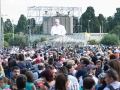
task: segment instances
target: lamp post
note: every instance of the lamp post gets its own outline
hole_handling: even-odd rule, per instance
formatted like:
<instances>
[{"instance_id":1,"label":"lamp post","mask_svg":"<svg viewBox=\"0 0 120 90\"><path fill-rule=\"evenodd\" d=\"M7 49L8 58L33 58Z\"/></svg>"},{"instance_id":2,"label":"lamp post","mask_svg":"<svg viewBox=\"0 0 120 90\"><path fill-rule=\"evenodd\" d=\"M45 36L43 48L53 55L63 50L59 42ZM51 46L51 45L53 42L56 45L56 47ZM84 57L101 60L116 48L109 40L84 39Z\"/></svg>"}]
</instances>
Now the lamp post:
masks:
<instances>
[{"instance_id":1,"label":"lamp post","mask_svg":"<svg viewBox=\"0 0 120 90\"><path fill-rule=\"evenodd\" d=\"M88 27L89 39L90 41L90 28L89 24L90 20L88 20Z\"/></svg>"},{"instance_id":2,"label":"lamp post","mask_svg":"<svg viewBox=\"0 0 120 90\"><path fill-rule=\"evenodd\" d=\"M90 20L88 20L88 33L90 33L90 29L89 24Z\"/></svg>"},{"instance_id":3,"label":"lamp post","mask_svg":"<svg viewBox=\"0 0 120 90\"><path fill-rule=\"evenodd\" d=\"M104 32L103 31L103 20L102 23L102 36Z\"/></svg>"},{"instance_id":4,"label":"lamp post","mask_svg":"<svg viewBox=\"0 0 120 90\"><path fill-rule=\"evenodd\" d=\"M13 37L13 50L14 48L14 23L13 25L14 20L12 20L12 25Z\"/></svg>"}]
</instances>

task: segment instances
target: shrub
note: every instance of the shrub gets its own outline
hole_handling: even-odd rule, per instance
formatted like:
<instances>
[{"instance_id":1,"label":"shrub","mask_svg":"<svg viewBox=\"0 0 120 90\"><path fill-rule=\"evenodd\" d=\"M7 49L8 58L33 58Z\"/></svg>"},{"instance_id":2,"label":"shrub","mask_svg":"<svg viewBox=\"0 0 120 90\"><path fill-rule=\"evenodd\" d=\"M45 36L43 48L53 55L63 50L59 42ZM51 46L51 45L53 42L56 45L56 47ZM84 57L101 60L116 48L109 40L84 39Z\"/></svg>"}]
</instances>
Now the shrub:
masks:
<instances>
[{"instance_id":1,"label":"shrub","mask_svg":"<svg viewBox=\"0 0 120 90\"><path fill-rule=\"evenodd\" d=\"M104 37L101 41L101 44L110 45L115 45L119 44L119 36L118 36L115 34L108 34L105 36Z\"/></svg>"}]
</instances>

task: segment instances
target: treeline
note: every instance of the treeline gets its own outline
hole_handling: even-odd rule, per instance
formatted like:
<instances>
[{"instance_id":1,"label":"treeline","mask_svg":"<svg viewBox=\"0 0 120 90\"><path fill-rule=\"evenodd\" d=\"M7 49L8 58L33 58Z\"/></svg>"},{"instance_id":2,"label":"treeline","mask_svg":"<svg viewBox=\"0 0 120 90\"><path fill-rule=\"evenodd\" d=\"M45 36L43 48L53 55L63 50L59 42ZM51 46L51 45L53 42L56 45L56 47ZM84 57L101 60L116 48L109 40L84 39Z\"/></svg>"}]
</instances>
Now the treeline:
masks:
<instances>
[{"instance_id":1,"label":"treeline","mask_svg":"<svg viewBox=\"0 0 120 90\"><path fill-rule=\"evenodd\" d=\"M99 14L98 16L95 16L95 12L94 8L90 6L91 7L87 7L87 9L81 16L80 20L77 19L77 17L74 17L74 25L77 24L76 26L79 25L80 27L80 24L82 28L79 28L83 30L74 31L72 31L78 33L83 32L87 32L85 31L92 33L99 33L100 31L100 25L103 30L103 33L115 33L120 36L119 33L120 35L120 8L116 8L116 14L115 12L113 16L106 17L105 18L103 14ZM30 34L29 29L31 29L31 33L33 34L42 34L43 28L41 23L41 25L34 23L36 22L34 18L28 19L24 16L26 15L21 14L19 19L17 25L14 25L12 23L10 19L8 19L4 22L3 23L3 18L2 20L1 18L4 29L4 34L8 33L12 33L13 31L12 29L13 27L14 26L14 32L16 34L20 34L18 33L23 32L23 34L29 34L29 32ZM89 27L88 29L88 25L89 23Z\"/></svg>"}]
</instances>

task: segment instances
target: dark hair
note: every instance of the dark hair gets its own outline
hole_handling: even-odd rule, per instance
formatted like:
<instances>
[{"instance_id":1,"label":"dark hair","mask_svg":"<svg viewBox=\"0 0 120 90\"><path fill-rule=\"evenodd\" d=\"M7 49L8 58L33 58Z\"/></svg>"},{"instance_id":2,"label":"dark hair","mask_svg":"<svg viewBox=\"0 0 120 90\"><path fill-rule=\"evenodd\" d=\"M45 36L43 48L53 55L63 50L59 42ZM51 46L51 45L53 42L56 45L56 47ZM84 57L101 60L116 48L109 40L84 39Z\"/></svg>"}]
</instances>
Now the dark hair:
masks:
<instances>
[{"instance_id":1,"label":"dark hair","mask_svg":"<svg viewBox=\"0 0 120 90\"><path fill-rule=\"evenodd\" d=\"M116 81L120 80L119 79L119 76L117 72L113 69L110 69L105 72L108 76L110 79L111 77Z\"/></svg>"},{"instance_id":2,"label":"dark hair","mask_svg":"<svg viewBox=\"0 0 120 90\"><path fill-rule=\"evenodd\" d=\"M94 79L90 77L86 77L85 79L84 77L83 84L84 89L92 89L92 88L95 84L95 83Z\"/></svg>"},{"instance_id":3,"label":"dark hair","mask_svg":"<svg viewBox=\"0 0 120 90\"><path fill-rule=\"evenodd\" d=\"M60 73L68 74L68 71L66 67L64 66L60 68L58 68L58 69Z\"/></svg>"},{"instance_id":4,"label":"dark hair","mask_svg":"<svg viewBox=\"0 0 120 90\"><path fill-rule=\"evenodd\" d=\"M18 60L23 61L24 61L24 55L23 54L19 54L18 56Z\"/></svg>"},{"instance_id":5,"label":"dark hair","mask_svg":"<svg viewBox=\"0 0 120 90\"><path fill-rule=\"evenodd\" d=\"M69 69L73 68L72 67L72 64L67 64L66 67L69 73Z\"/></svg>"},{"instance_id":6,"label":"dark hair","mask_svg":"<svg viewBox=\"0 0 120 90\"><path fill-rule=\"evenodd\" d=\"M116 59L116 56L113 54L110 55L110 61L112 59Z\"/></svg>"},{"instance_id":7,"label":"dark hair","mask_svg":"<svg viewBox=\"0 0 120 90\"><path fill-rule=\"evenodd\" d=\"M50 69L51 70L56 69L53 67L55 66L50 65L46 66L46 69Z\"/></svg>"},{"instance_id":8,"label":"dark hair","mask_svg":"<svg viewBox=\"0 0 120 90\"><path fill-rule=\"evenodd\" d=\"M26 68L24 68L20 71L22 72L20 73L25 75L26 72L30 70Z\"/></svg>"},{"instance_id":9,"label":"dark hair","mask_svg":"<svg viewBox=\"0 0 120 90\"><path fill-rule=\"evenodd\" d=\"M16 84L18 89L22 89L25 88L27 80L26 76L22 74L21 74L17 76L16 80Z\"/></svg>"},{"instance_id":10,"label":"dark hair","mask_svg":"<svg viewBox=\"0 0 120 90\"><path fill-rule=\"evenodd\" d=\"M10 85L11 84L11 80L6 77L2 77L4 78L0 78L0 81L3 80L3 82L9 84Z\"/></svg>"},{"instance_id":11,"label":"dark hair","mask_svg":"<svg viewBox=\"0 0 120 90\"><path fill-rule=\"evenodd\" d=\"M12 68L12 72L15 70L19 70L21 69L17 66L15 66Z\"/></svg>"},{"instance_id":12,"label":"dark hair","mask_svg":"<svg viewBox=\"0 0 120 90\"><path fill-rule=\"evenodd\" d=\"M83 61L85 65L86 63L86 67L89 63L89 60L86 58L81 58L80 61L84 60Z\"/></svg>"},{"instance_id":13,"label":"dark hair","mask_svg":"<svg viewBox=\"0 0 120 90\"><path fill-rule=\"evenodd\" d=\"M54 59L53 58L49 58L48 63L49 65L53 65L54 63Z\"/></svg>"},{"instance_id":14,"label":"dark hair","mask_svg":"<svg viewBox=\"0 0 120 90\"><path fill-rule=\"evenodd\" d=\"M27 71L25 74L27 78L27 82L34 82L34 80L33 73L31 71Z\"/></svg>"},{"instance_id":15,"label":"dark hair","mask_svg":"<svg viewBox=\"0 0 120 90\"><path fill-rule=\"evenodd\" d=\"M49 69L47 69L43 71L40 73L40 76L45 77L47 81L50 81L48 82L53 81L54 77L52 71Z\"/></svg>"},{"instance_id":16,"label":"dark hair","mask_svg":"<svg viewBox=\"0 0 120 90\"><path fill-rule=\"evenodd\" d=\"M82 79L86 78L87 77L92 77L92 75L86 74L84 75L83 75Z\"/></svg>"},{"instance_id":17,"label":"dark hair","mask_svg":"<svg viewBox=\"0 0 120 90\"><path fill-rule=\"evenodd\" d=\"M116 71L120 77L120 61L118 60L110 60L108 63L108 64L112 69L116 70ZM120 79L119 80L120 82Z\"/></svg>"},{"instance_id":18,"label":"dark hair","mask_svg":"<svg viewBox=\"0 0 120 90\"><path fill-rule=\"evenodd\" d=\"M16 60L12 60L11 61L10 60L8 64L9 68L16 66Z\"/></svg>"},{"instance_id":19,"label":"dark hair","mask_svg":"<svg viewBox=\"0 0 120 90\"><path fill-rule=\"evenodd\" d=\"M55 82L55 90L66 90L66 83L68 80L68 76L62 73L61 73L57 75Z\"/></svg>"}]
</instances>

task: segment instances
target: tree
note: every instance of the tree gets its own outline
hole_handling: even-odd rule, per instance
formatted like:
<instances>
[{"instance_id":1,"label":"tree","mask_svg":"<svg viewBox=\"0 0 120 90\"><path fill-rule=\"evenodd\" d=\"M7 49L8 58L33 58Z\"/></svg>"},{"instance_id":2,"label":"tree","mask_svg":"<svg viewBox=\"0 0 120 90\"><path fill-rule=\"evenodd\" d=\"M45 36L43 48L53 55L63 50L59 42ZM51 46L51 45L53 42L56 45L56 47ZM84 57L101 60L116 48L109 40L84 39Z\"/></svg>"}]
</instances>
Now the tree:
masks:
<instances>
[{"instance_id":1,"label":"tree","mask_svg":"<svg viewBox=\"0 0 120 90\"><path fill-rule=\"evenodd\" d=\"M25 31L26 27L26 17L22 14L19 19L18 22L17 27L15 29L15 33L17 33L21 32L25 33L26 29Z\"/></svg>"},{"instance_id":2,"label":"tree","mask_svg":"<svg viewBox=\"0 0 120 90\"><path fill-rule=\"evenodd\" d=\"M113 22L114 18L110 16L107 18L108 25L107 30L108 34L114 27Z\"/></svg>"},{"instance_id":3,"label":"tree","mask_svg":"<svg viewBox=\"0 0 120 90\"><path fill-rule=\"evenodd\" d=\"M101 41L101 44L110 45L118 45L119 43L119 37L115 34L108 34L105 36L104 37Z\"/></svg>"},{"instance_id":4,"label":"tree","mask_svg":"<svg viewBox=\"0 0 120 90\"><path fill-rule=\"evenodd\" d=\"M119 40L120 38L120 25L115 26L113 29L112 29L110 33L113 34L113 33L119 36Z\"/></svg>"},{"instance_id":5,"label":"tree","mask_svg":"<svg viewBox=\"0 0 120 90\"><path fill-rule=\"evenodd\" d=\"M4 41L8 42L8 41L12 36L14 34L10 33L6 33L4 36Z\"/></svg>"},{"instance_id":6,"label":"tree","mask_svg":"<svg viewBox=\"0 0 120 90\"><path fill-rule=\"evenodd\" d=\"M7 19L5 22L4 29L4 33L12 33L12 21L11 23L10 19Z\"/></svg>"},{"instance_id":7,"label":"tree","mask_svg":"<svg viewBox=\"0 0 120 90\"><path fill-rule=\"evenodd\" d=\"M116 12L114 16L114 21L113 19L114 23L113 21L114 27L118 25L120 25L120 8L116 8Z\"/></svg>"},{"instance_id":8,"label":"tree","mask_svg":"<svg viewBox=\"0 0 120 90\"><path fill-rule=\"evenodd\" d=\"M108 24L106 18L102 14L99 14L98 18L101 27L103 27L103 33L106 33L107 32L107 26L108 26ZM101 29L102 29L102 28Z\"/></svg>"},{"instance_id":9,"label":"tree","mask_svg":"<svg viewBox=\"0 0 120 90\"><path fill-rule=\"evenodd\" d=\"M83 30L81 31L86 32L87 31L88 32L89 31L88 28L88 22L89 24L89 25L90 33L99 32L99 25L100 27L99 23L98 18L95 17L94 8L90 6L91 7L87 7L87 11L86 9L85 13L82 14L82 28ZM90 19L90 23L89 21Z\"/></svg>"},{"instance_id":10,"label":"tree","mask_svg":"<svg viewBox=\"0 0 120 90\"><path fill-rule=\"evenodd\" d=\"M25 37L17 35L16 33L13 40L13 37L11 37L8 41L9 45L13 46L17 46L24 47L26 46Z\"/></svg>"}]
</instances>

